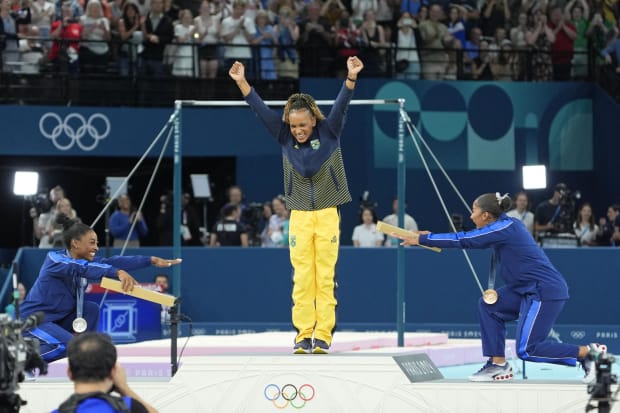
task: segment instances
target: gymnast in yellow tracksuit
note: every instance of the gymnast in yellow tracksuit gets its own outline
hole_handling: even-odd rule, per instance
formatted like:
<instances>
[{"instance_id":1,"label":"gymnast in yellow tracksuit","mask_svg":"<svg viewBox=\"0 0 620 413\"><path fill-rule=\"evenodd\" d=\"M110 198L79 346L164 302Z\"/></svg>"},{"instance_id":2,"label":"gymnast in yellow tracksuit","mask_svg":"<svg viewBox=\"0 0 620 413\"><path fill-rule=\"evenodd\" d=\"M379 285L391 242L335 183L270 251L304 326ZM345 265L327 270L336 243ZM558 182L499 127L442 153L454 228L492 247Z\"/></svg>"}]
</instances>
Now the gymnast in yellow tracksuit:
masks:
<instances>
[{"instance_id":1,"label":"gymnast in yellow tracksuit","mask_svg":"<svg viewBox=\"0 0 620 413\"><path fill-rule=\"evenodd\" d=\"M340 229L340 219L338 206L351 201L340 148L340 137L345 121L347 108L352 97L358 73L363 69L363 63L356 57L349 57L347 61L347 77L328 115L324 116L310 95L299 93L289 96L283 115L267 107L245 78L245 67L239 62L234 62L228 73L236 82L244 98L282 148L285 198L287 207L291 210L289 234L290 258L294 270L292 300L293 298L292 321L297 331L294 348L294 353L327 353L331 344L333 332L336 326L335 267L338 257Z\"/></svg>"}]
</instances>

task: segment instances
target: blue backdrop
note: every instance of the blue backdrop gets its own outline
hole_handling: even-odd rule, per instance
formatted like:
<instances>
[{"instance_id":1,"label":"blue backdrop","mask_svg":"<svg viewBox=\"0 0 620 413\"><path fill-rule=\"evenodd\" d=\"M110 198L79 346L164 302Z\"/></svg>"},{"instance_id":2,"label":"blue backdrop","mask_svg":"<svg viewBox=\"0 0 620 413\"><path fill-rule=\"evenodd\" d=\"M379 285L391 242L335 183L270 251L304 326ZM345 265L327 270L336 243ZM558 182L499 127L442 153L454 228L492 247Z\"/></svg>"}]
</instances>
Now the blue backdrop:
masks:
<instances>
[{"instance_id":1,"label":"blue backdrop","mask_svg":"<svg viewBox=\"0 0 620 413\"><path fill-rule=\"evenodd\" d=\"M182 312L190 316L194 322L204 323L205 333L229 333L241 330L262 331L270 329L292 330L290 323L292 276L287 250L262 248L184 248L181 281ZM436 331L451 331L455 337L477 334L477 303L480 293L460 251L448 250L438 253L409 247L406 251L406 330L429 329ZM565 276L569 285L571 297L558 321L567 342L604 341L620 352L620 314L617 297L620 286L620 276L617 264L620 250L605 248L546 249L553 263ZM360 330L396 330L396 249L342 247L337 268L338 286L337 295L339 303L337 317L340 328ZM24 248L20 265L22 281L29 287L35 280L46 251ZM484 288L488 275L489 251L470 251L472 262ZM142 248L127 251L125 255L138 254L170 257L171 248ZM160 270L152 268L134 272L140 282L150 282Z\"/></svg>"},{"instance_id":2,"label":"blue backdrop","mask_svg":"<svg viewBox=\"0 0 620 413\"><path fill-rule=\"evenodd\" d=\"M354 98L405 98L407 111L469 204L480 193L497 191L514 193L521 189L521 165L543 162L549 166L548 185L564 180L570 188L582 191L582 199L592 202L597 217L603 215L608 205L620 201L616 183L620 178L620 171L608 157L620 150L620 141L616 140L614 120L620 116L617 105L595 85L554 83L410 82L365 79L359 82ZM173 113L171 109L131 108L36 107L0 106L0 119L20 119L20 122L3 122L0 154L55 157L61 163L70 163L70 157L124 156L139 158ZM183 152L185 157L226 156L236 157L236 182L244 188L247 201L265 201L282 192L281 163L279 148L264 131L249 108L183 109ZM396 106L351 106L342 142L346 169L354 201L342 209L342 244L350 244L353 227L358 223L359 197L366 190L370 191L370 201L379 202L378 217L391 213L391 200L396 193ZM408 169L406 178L408 211L424 229L447 230L448 222L444 214L438 212L439 203L412 143L407 136L406 149ZM303 79L300 88L319 99L333 99L342 82L335 80ZM451 212L463 214L468 222L466 210L430 161L442 194ZM534 205L551 195L547 190L529 192Z\"/></svg>"}]
</instances>

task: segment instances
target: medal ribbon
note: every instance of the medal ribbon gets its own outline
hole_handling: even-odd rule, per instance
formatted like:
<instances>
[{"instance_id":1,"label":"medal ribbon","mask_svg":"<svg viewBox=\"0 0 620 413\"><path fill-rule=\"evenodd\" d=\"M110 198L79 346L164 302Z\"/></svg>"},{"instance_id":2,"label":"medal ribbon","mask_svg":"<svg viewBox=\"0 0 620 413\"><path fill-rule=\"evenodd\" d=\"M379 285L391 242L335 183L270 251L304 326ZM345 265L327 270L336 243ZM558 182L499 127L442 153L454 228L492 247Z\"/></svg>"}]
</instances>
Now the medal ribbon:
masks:
<instances>
[{"instance_id":1,"label":"medal ribbon","mask_svg":"<svg viewBox=\"0 0 620 413\"><path fill-rule=\"evenodd\" d=\"M496 277L497 263L497 259L495 251L493 249L491 256L491 262L489 275L488 282L488 289L494 289L494 286Z\"/></svg>"},{"instance_id":2,"label":"medal ribbon","mask_svg":"<svg viewBox=\"0 0 620 413\"><path fill-rule=\"evenodd\" d=\"M76 313L77 318L82 318L83 312L84 294L85 288L88 282L86 278L82 277L78 277L76 289L76 299L77 315Z\"/></svg>"}]
</instances>

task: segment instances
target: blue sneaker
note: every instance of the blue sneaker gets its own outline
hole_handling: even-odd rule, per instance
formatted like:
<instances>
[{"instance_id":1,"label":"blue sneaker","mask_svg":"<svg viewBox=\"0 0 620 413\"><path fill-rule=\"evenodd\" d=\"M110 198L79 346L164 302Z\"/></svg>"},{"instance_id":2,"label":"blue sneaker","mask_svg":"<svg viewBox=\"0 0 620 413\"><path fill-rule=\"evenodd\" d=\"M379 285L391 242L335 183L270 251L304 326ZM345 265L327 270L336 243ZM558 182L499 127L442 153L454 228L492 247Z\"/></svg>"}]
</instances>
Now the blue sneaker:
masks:
<instances>
[{"instance_id":1,"label":"blue sneaker","mask_svg":"<svg viewBox=\"0 0 620 413\"><path fill-rule=\"evenodd\" d=\"M312 340L309 338L305 338L300 341L296 343L295 343L293 351L294 354L310 354L312 351Z\"/></svg>"},{"instance_id":2,"label":"blue sneaker","mask_svg":"<svg viewBox=\"0 0 620 413\"><path fill-rule=\"evenodd\" d=\"M314 347L312 351L315 354L328 354L329 352L329 345L326 341L318 339L314 339Z\"/></svg>"},{"instance_id":3,"label":"blue sneaker","mask_svg":"<svg viewBox=\"0 0 620 413\"><path fill-rule=\"evenodd\" d=\"M513 379L513 372L511 367L508 362L503 366L492 363L490 358L485 365L476 373L470 376L469 375L469 380L475 382L485 382L502 381L509 380Z\"/></svg>"},{"instance_id":4,"label":"blue sneaker","mask_svg":"<svg viewBox=\"0 0 620 413\"><path fill-rule=\"evenodd\" d=\"M31 382L36 381L37 377L36 372L33 368L32 370L24 370L24 381L27 382Z\"/></svg>"},{"instance_id":5,"label":"blue sneaker","mask_svg":"<svg viewBox=\"0 0 620 413\"><path fill-rule=\"evenodd\" d=\"M596 378L596 362L601 355L605 355L607 351L606 345L595 343L591 343L587 346L589 347L589 352L586 358L580 360L580 363L585 373L584 377L581 381L586 384L591 384L595 382Z\"/></svg>"}]
</instances>

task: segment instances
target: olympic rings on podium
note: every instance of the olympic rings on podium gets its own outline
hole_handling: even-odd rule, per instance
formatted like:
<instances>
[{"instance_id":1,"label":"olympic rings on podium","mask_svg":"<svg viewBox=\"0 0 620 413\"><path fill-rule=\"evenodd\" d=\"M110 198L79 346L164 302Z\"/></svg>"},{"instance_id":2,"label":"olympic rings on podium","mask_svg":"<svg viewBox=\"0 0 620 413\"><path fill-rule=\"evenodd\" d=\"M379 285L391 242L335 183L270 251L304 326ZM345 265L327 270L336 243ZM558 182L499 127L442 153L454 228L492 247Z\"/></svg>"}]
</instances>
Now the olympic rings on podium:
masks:
<instances>
[{"instance_id":1,"label":"olympic rings on podium","mask_svg":"<svg viewBox=\"0 0 620 413\"><path fill-rule=\"evenodd\" d=\"M264 389L264 394L265 398L273 403L276 408L281 409L286 408L289 404L293 407L299 409L304 407L306 403L314 398L316 393L314 386L310 384L303 384L298 388L292 384L286 384L280 388L278 385L272 383L266 385Z\"/></svg>"}]
</instances>

